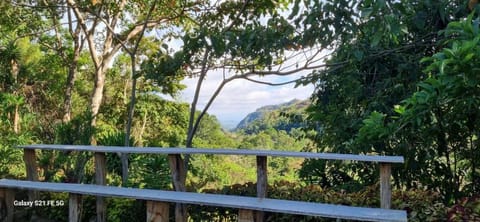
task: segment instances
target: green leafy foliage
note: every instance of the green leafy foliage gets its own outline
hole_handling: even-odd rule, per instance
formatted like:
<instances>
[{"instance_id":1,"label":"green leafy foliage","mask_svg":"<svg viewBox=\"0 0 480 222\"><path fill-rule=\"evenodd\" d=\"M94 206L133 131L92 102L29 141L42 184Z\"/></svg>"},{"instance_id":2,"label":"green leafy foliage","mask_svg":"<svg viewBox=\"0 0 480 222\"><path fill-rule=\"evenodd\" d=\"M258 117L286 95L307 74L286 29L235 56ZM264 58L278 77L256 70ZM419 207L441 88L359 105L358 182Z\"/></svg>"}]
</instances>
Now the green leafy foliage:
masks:
<instances>
[{"instance_id":1,"label":"green leafy foliage","mask_svg":"<svg viewBox=\"0 0 480 222\"><path fill-rule=\"evenodd\" d=\"M42 177L47 181L79 182L84 180L91 181L93 177L93 165L91 161L89 161L93 155L92 153L75 151L67 153L55 151L44 151L39 154L38 161L39 168L43 169L43 173ZM92 117L88 111L82 115L79 115L67 123L58 124L55 132L55 140L58 144L81 145L90 144L90 137L95 133L96 129L89 124Z\"/></svg>"},{"instance_id":2,"label":"green leafy foliage","mask_svg":"<svg viewBox=\"0 0 480 222\"><path fill-rule=\"evenodd\" d=\"M317 185L300 185L302 184L283 181L277 181L267 188L269 198L278 199L284 199L323 203L340 204L354 206L362 206L379 207L379 184L366 187L356 192L347 192L344 190L325 189ZM431 191L415 190L401 191L397 190L392 193L392 209L402 209L408 211L408 221L440 221L445 220L446 214L446 209L442 202L440 194ZM190 211L193 220L202 220L215 221L219 220L232 221L236 221L237 210L224 208L212 207L192 207ZM217 193L231 195L252 196L256 196L256 184L252 183L236 184L224 187L220 189L212 189L204 190L205 193ZM336 219L332 219L273 213L266 213L267 221L336 221Z\"/></svg>"},{"instance_id":3,"label":"green leafy foliage","mask_svg":"<svg viewBox=\"0 0 480 222\"><path fill-rule=\"evenodd\" d=\"M277 105L266 106L259 108L254 112L249 114L242 120L240 122L235 129L235 133L236 132L247 134L257 134L261 132L266 130L275 129L279 131L283 130L289 133L294 129L302 127L302 116L306 108L309 104L309 101L293 100L292 101L285 103Z\"/></svg>"},{"instance_id":4,"label":"green leafy foliage","mask_svg":"<svg viewBox=\"0 0 480 222\"><path fill-rule=\"evenodd\" d=\"M216 5L209 6L217 9L207 13L201 13L194 16L198 24L190 30L183 37L185 55L190 55L190 65L198 64L202 62L201 57L205 51L211 52L208 58L213 63L217 63L222 60L233 65L248 65L254 69L260 69L273 65L275 60L278 59L286 48L294 45L295 28L279 13L284 9L283 5L278 1L244 2L230 1L226 1ZM242 72L246 70L238 69L234 71ZM263 19L266 22L259 22ZM204 7L208 7L207 3ZM199 51L202 55L198 55Z\"/></svg>"},{"instance_id":5,"label":"green leafy foliage","mask_svg":"<svg viewBox=\"0 0 480 222\"><path fill-rule=\"evenodd\" d=\"M478 20L471 14L466 20L450 23L445 31L445 47L437 53L423 60L430 65L424 71L429 75L426 79L418 83L418 89L413 95L402 102L396 109L398 115L392 116L393 124L377 124L381 127L388 128L383 135L392 135L383 139L389 139L394 147L408 159L406 171L416 175L409 178L405 178L407 183L414 183L413 180L419 181L430 189L440 188L446 202L478 192L478 157L477 133L479 96L477 70L477 59L480 58L479 49L478 32L472 31L478 29ZM380 135L374 131L371 135Z\"/></svg>"},{"instance_id":6,"label":"green leafy foliage","mask_svg":"<svg viewBox=\"0 0 480 222\"><path fill-rule=\"evenodd\" d=\"M200 123L199 128L193 141L194 147L211 148L230 148L237 147L237 142L231 133L228 132L221 127L220 123L216 117L211 115L205 115L202 119Z\"/></svg>"},{"instance_id":7,"label":"green leafy foliage","mask_svg":"<svg viewBox=\"0 0 480 222\"><path fill-rule=\"evenodd\" d=\"M381 113L391 114L390 108L408 96L415 88L417 80L422 79L420 59L429 54L435 45L431 40L436 35L431 33L442 28L435 25L440 19L434 12L440 7L440 3L427 5L426 1L418 4L406 2L398 2L387 4L383 1L366 1L358 5L348 6L338 1L338 4L344 10L350 10L369 11L359 21L350 25L351 30L339 25L334 26L341 33L350 33L348 43L337 48L333 56L328 62L332 67L325 70L316 71L310 76L318 84L314 99L314 104L309 110L311 114L312 127L319 131L316 141L322 149L334 149L339 152L353 151L362 152L366 147L353 147L352 139L362 125L362 121L374 111ZM413 29L412 17L422 13L431 19L425 29ZM407 33L403 32L393 33L387 27L400 27L406 26ZM426 42L429 44L416 44L416 42ZM335 0L326 4L336 4ZM403 8L403 14L399 9Z\"/></svg>"},{"instance_id":8,"label":"green leafy foliage","mask_svg":"<svg viewBox=\"0 0 480 222\"><path fill-rule=\"evenodd\" d=\"M85 114L79 115L71 121L67 123L63 123L58 125L56 133L56 144L82 145L86 145L90 143L90 138L95 132L95 128L88 123L91 121L92 117L90 113L86 112Z\"/></svg>"},{"instance_id":9,"label":"green leafy foliage","mask_svg":"<svg viewBox=\"0 0 480 222\"><path fill-rule=\"evenodd\" d=\"M446 220L450 222L463 221L476 221L480 220L480 197L478 196L472 196L474 197L467 198L463 198L456 204L449 209L448 210L448 220Z\"/></svg>"},{"instance_id":10,"label":"green leafy foliage","mask_svg":"<svg viewBox=\"0 0 480 222\"><path fill-rule=\"evenodd\" d=\"M300 151L400 155L406 156L406 163L392 169L396 185L409 191L394 191L394 207L408 211L410 221L444 221L445 208L441 201L448 203L479 192L479 91L478 67L480 56L479 20L474 12L467 18L465 1L400 1L368 0L362 1L330 0L272 1L159 1L152 20L166 21L154 29L148 28L149 35L140 41L136 78L138 100L134 114L131 145L168 147L181 146L186 142L189 114L189 105L163 99L159 93L175 96L184 87L180 81L187 75L195 76L202 72L199 68L213 69L228 68L239 74L270 69L285 62L285 52L305 49L313 46L333 51L323 69L315 70L302 84L315 84L316 89L308 118L297 105L267 113L235 134L224 131L214 116L205 115L193 140L194 147L222 148L227 147L276 149ZM72 99L72 120L63 122L61 103L67 83L67 71L72 64L74 39L70 27L59 25L68 7L51 7L53 3L65 6L63 1L0 1L0 158L0 177L25 178L21 150L14 148L18 144L42 143L89 144L92 134L96 136L98 145L123 145L131 78L128 50L137 38L121 41L145 19L144 10L152 4L151 0L127 0L125 11L113 28L121 31L112 37L116 61L107 67L106 86L96 128L91 127L92 116L85 111L92 94L96 66L87 51L80 52ZM370 164L357 164L317 160L300 161L282 158L272 158L267 166L273 181L285 179L293 182L299 175L307 184L274 182L269 188L271 197L356 205L378 206L377 188L365 187L376 183L379 170ZM207 191L255 196L255 184L231 185L255 180L254 158L205 156L192 157L188 190L214 189ZM77 182L93 182L93 162L90 154L41 151L39 155L40 179L48 181ZM130 186L160 189L172 189L167 159L161 156L130 155ZM109 199L109 221L132 221L144 219L144 202ZM478 219L478 198L463 199L448 211L451 221ZM105 18L118 12L120 5L111 0L95 4L90 1L77 1L81 13L98 12ZM193 220L235 220L235 210L215 208L211 211L191 207ZM108 154L108 184L120 185L120 163L117 154ZM269 221L317 221L317 218L270 214ZM63 207L46 212L52 220L66 220L67 209ZM94 199L84 198L85 220L95 213ZM64 194L45 193L44 199L68 199ZM101 43L106 32L98 35L94 42ZM183 42L178 50L169 43ZM96 51L111 52L111 47ZM298 130L300 126L306 127L305 133Z\"/></svg>"},{"instance_id":11,"label":"green leafy foliage","mask_svg":"<svg viewBox=\"0 0 480 222\"><path fill-rule=\"evenodd\" d=\"M476 174L474 168L478 165L473 158L477 158L476 110L477 105L476 76L477 30L478 23L473 15L467 17L464 3L448 1L424 1L416 3L405 1L364 1L349 5L361 13L353 15L356 24L346 29L334 27L348 37L348 44L339 45L327 63L332 67L312 72L310 81L317 84L312 106L308 109L310 125L307 129L317 131L312 137L318 147L318 152L327 152L392 155L402 155L407 159L404 167L392 168L397 186L410 188L417 187L436 190L440 190L445 202L476 192ZM377 169L370 165L335 163L309 160L304 163L301 173L307 181L319 183L327 187L335 187L345 183L365 185L375 183ZM338 3L340 7L349 8L340 1L326 1ZM326 169L327 173L314 169Z\"/></svg>"},{"instance_id":12,"label":"green leafy foliage","mask_svg":"<svg viewBox=\"0 0 480 222\"><path fill-rule=\"evenodd\" d=\"M156 91L166 94L175 95L179 91L186 87L180 82L186 74L182 68L188 59L182 51L177 52L172 56L160 49L156 55L150 56L148 60L144 61L141 66L141 71L140 75L144 76L148 79L154 80L158 87Z\"/></svg>"},{"instance_id":13,"label":"green leafy foliage","mask_svg":"<svg viewBox=\"0 0 480 222\"><path fill-rule=\"evenodd\" d=\"M133 136L137 142L137 145L148 146L171 147L180 146L184 143L186 136L185 128L188 120L188 106L184 103L171 102L163 99L155 95L151 95L147 93L147 94L139 96L137 103L136 117L133 124Z\"/></svg>"},{"instance_id":14,"label":"green leafy foliage","mask_svg":"<svg viewBox=\"0 0 480 222\"><path fill-rule=\"evenodd\" d=\"M463 27L463 32L459 33L459 39L455 38L451 44L452 49L446 48L440 53L434 56L434 61L427 71L431 70L439 74L432 78L431 83L427 83L426 87L423 91L427 92L426 102L435 101L435 107L437 110L434 114L438 122L446 127L453 127L450 129L439 129L444 130L449 134L452 133L458 134L446 138L450 152L454 152L458 156L454 157L454 163L468 161L470 166L462 165L461 168L471 172L471 176L467 176L471 182L473 187L466 188L471 192L478 192L478 188L474 184L478 184L478 177L475 172L477 170L478 147L476 142L478 133L476 129L478 123L476 107L479 102L478 96L478 78L475 73L477 69L474 64L479 57L478 30L478 17L472 22L472 15L467 20L461 23ZM432 89L440 91L435 93L426 91ZM455 29L456 24L452 24L450 28ZM474 34L471 30L477 30ZM460 146L452 145L460 143ZM443 152L449 152L448 149ZM458 173L454 171L454 175Z\"/></svg>"},{"instance_id":15,"label":"green leafy foliage","mask_svg":"<svg viewBox=\"0 0 480 222\"><path fill-rule=\"evenodd\" d=\"M24 167L22 166L23 162L23 154L20 150L16 149L10 144L8 144L0 143L0 175L5 178L16 177L21 176L25 176Z\"/></svg>"}]
</instances>

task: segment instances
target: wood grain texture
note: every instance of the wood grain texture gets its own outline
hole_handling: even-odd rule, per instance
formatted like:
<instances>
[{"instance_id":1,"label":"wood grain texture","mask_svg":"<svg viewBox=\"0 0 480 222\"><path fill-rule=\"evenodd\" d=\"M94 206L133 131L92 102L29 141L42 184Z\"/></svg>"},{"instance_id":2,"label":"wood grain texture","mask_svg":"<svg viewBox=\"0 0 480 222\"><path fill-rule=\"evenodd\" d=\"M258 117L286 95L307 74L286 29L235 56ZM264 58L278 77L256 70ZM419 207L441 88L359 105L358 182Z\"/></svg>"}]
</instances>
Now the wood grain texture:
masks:
<instances>
[{"instance_id":1,"label":"wood grain texture","mask_svg":"<svg viewBox=\"0 0 480 222\"><path fill-rule=\"evenodd\" d=\"M169 204L164 202L148 201L146 203L147 213L147 222L168 222L169 220Z\"/></svg>"},{"instance_id":2,"label":"wood grain texture","mask_svg":"<svg viewBox=\"0 0 480 222\"><path fill-rule=\"evenodd\" d=\"M34 181L38 181L38 170L37 172L38 167L36 157L36 153L35 149L24 149L24 160L26 168L26 170L27 180ZM39 195L38 192L34 191L29 191L28 196L30 201L38 200Z\"/></svg>"},{"instance_id":3,"label":"wood grain texture","mask_svg":"<svg viewBox=\"0 0 480 222\"><path fill-rule=\"evenodd\" d=\"M5 188L0 188L0 221L7 222L13 222L14 220L14 194L13 190Z\"/></svg>"},{"instance_id":4,"label":"wood grain texture","mask_svg":"<svg viewBox=\"0 0 480 222\"><path fill-rule=\"evenodd\" d=\"M262 211L274 212L312 216L369 221L381 221L402 222L407 221L406 211L398 210L347 206L341 205L327 204L297 201L282 200L265 198L250 197L227 195L194 193L186 192L166 191L146 189L141 189L84 184L73 184L42 182L25 181L0 179L0 187L39 190L55 192L66 192L87 195L115 197L167 202L201 205Z\"/></svg>"},{"instance_id":5,"label":"wood grain texture","mask_svg":"<svg viewBox=\"0 0 480 222\"><path fill-rule=\"evenodd\" d=\"M388 156L362 155L348 154L326 153L296 152L290 151L268 150L258 150L236 149L225 149L185 148L171 148L149 147L133 147L111 146L97 146L75 145L40 145L27 145L19 146L18 148L38 149L55 150L70 150L113 153L126 153L149 154L205 154L228 155L242 155L261 156L284 157L292 157L316 159L343 160L371 162L398 163L403 163L405 159L401 156Z\"/></svg>"},{"instance_id":6,"label":"wood grain texture","mask_svg":"<svg viewBox=\"0 0 480 222\"><path fill-rule=\"evenodd\" d=\"M267 156L258 156L256 157L257 167L257 197L262 198L266 198L267 196L268 175L267 172ZM263 212L259 211L258 210L255 214L256 222L263 222L265 217Z\"/></svg>"},{"instance_id":7,"label":"wood grain texture","mask_svg":"<svg viewBox=\"0 0 480 222\"><path fill-rule=\"evenodd\" d=\"M5 196L6 198L6 188L0 188L0 221L4 221L4 220L7 216L6 212L7 202Z\"/></svg>"},{"instance_id":8,"label":"wood grain texture","mask_svg":"<svg viewBox=\"0 0 480 222\"><path fill-rule=\"evenodd\" d=\"M105 185L106 172L105 169L105 153L163 154L168 155L175 190L184 193L185 189L184 182L186 178L186 174L185 169L181 155L200 154L227 155L253 155L257 157L257 197L266 199L267 195L267 157L292 157L316 159L322 159L348 161L376 162L380 163L380 184L381 208L389 209L391 205L391 186L390 182L391 172L391 163L403 163L405 159L401 156L377 156L346 154L328 153L293 152L289 151L267 150L224 149L207 149L169 148L151 147L147 148L133 147L107 146L67 145L43 145L32 145L20 146L17 148L24 148L25 152L24 158L27 165L27 175L32 175L27 178L33 181L38 180L35 153L35 149L71 151L86 151L95 152L96 182L99 185ZM172 199L169 201L177 203L176 210L176 222L186 222L188 217L185 205L192 202ZM97 201L97 221L105 222L106 216L106 208L104 200L101 196L110 196L98 194ZM248 206L240 207L236 208L243 208L256 211L253 216L256 221L260 222L264 220L263 208L249 208ZM325 214L306 214L302 211L304 215L320 216L329 217L328 212L324 211ZM362 217L344 217L338 214L336 217L344 219L357 219ZM212 205L217 206L228 207L228 205ZM284 211L272 211L276 212L289 213ZM123 194L118 197L125 197ZM160 199L156 201L166 201ZM390 221L398 221L396 220L387 220ZM202 205L206 203L201 202Z\"/></svg>"},{"instance_id":9,"label":"wood grain texture","mask_svg":"<svg viewBox=\"0 0 480 222\"><path fill-rule=\"evenodd\" d=\"M95 152L95 180L96 184L101 185L105 185L106 183L106 160L105 153L101 152ZM106 204L103 196L97 196L96 199L96 204L97 222L105 222L106 220Z\"/></svg>"},{"instance_id":10,"label":"wood grain texture","mask_svg":"<svg viewBox=\"0 0 480 222\"><path fill-rule=\"evenodd\" d=\"M70 193L69 196L69 222L79 222L81 221L82 209L82 196L78 194Z\"/></svg>"},{"instance_id":11,"label":"wood grain texture","mask_svg":"<svg viewBox=\"0 0 480 222\"><path fill-rule=\"evenodd\" d=\"M168 155L170 170L171 168L172 180L173 184L176 191L186 191L185 183L186 179L186 172L185 165L183 159L180 154L170 154ZM187 207L185 204L177 203L175 207L175 221L178 222L187 222L188 218L188 214Z\"/></svg>"},{"instance_id":12,"label":"wood grain texture","mask_svg":"<svg viewBox=\"0 0 480 222\"><path fill-rule=\"evenodd\" d=\"M390 179L391 175L391 165L387 163L381 163L380 166L380 196L381 208L386 209L390 209L391 205L391 183Z\"/></svg>"},{"instance_id":13,"label":"wood grain texture","mask_svg":"<svg viewBox=\"0 0 480 222\"><path fill-rule=\"evenodd\" d=\"M255 221L254 216L254 212L251 210L239 209L238 218L238 222L253 222Z\"/></svg>"}]
</instances>

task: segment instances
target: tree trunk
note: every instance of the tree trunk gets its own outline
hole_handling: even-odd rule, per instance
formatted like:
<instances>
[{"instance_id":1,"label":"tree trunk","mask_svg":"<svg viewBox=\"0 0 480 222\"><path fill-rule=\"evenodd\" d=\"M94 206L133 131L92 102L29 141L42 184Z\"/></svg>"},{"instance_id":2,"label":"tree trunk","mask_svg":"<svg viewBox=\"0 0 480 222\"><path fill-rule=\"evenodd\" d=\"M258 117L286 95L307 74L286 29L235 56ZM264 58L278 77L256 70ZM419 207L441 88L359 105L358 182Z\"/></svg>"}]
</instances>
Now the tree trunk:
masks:
<instances>
[{"instance_id":1,"label":"tree trunk","mask_svg":"<svg viewBox=\"0 0 480 222\"><path fill-rule=\"evenodd\" d=\"M143 135L145 131L147 121L148 111L149 110L146 110L143 117L143 121L142 126L139 133L138 138L138 142L137 140L138 146L142 147L144 146L143 141Z\"/></svg>"},{"instance_id":2,"label":"tree trunk","mask_svg":"<svg viewBox=\"0 0 480 222\"><path fill-rule=\"evenodd\" d=\"M121 156L122 174L122 186L126 186L128 181L128 166L129 164L128 159L129 155L125 153L122 153Z\"/></svg>"},{"instance_id":3,"label":"tree trunk","mask_svg":"<svg viewBox=\"0 0 480 222\"><path fill-rule=\"evenodd\" d=\"M129 146L130 144L131 128L133 121L135 104L136 102L136 85L137 83L135 66L136 62L135 53L137 52L133 52L131 55L131 67L132 83L131 92L130 105L128 111L128 116L127 120L125 137L124 146ZM128 154L124 153L123 152L121 156L122 174L122 184L126 184L128 180Z\"/></svg>"},{"instance_id":4,"label":"tree trunk","mask_svg":"<svg viewBox=\"0 0 480 222\"><path fill-rule=\"evenodd\" d=\"M81 30L79 26L78 26L75 31L72 35L74 39L74 52L72 60L69 66L67 80L66 85L64 102L63 106L64 110L63 122L69 122L71 119L72 99L72 95L75 81L76 77L76 71L78 66L78 62L80 55L81 49L83 44L82 44L80 39L80 35L79 35Z\"/></svg>"},{"instance_id":5,"label":"tree trunk","mask_svg":"<svg viewBox=\"0 0 480 222\"><path fill-rule=\"evenodd\" d=\"M20 130L20 120L19 109L19 105L17 104L16 103L15 107L13 123L13 129L15 134L18 134Z\"/></svg>"},{"instance_id":6,"label":"tree trunk","mask_svg":"<svg viewBox=\"0 0 480 222\"><path fill-rule=\"evenodd\" d=\"M136 66L136 55L141 39L142 39L148 24L148 20L151 16L156 6L158 0L155 0L149 10L146 18L141 30L138 34L139 36L132 51L129 52L131 60L131 72L132 84L131 99L130 106L128 112L128 118L126 128L125 142L125 146L129 146L130 144L131 127L133 120L135 106L136 100L136 90L137 78L135 66ZM122 166L122 181L125 185L128 180L128 154L123 153L121 158ZM124 49L128 50L124 46Z\"/></svg>"},{"instance_id":7,"label":"tree trunk","mask_svg":"<svg viewBox=\"0 0 480 222\"><path fill-rule=\"evenodd\" d=\"M98 68L95 73L95 79L94 86L90 103L91 114L93 118L91 124L94 128L96 125L96 121L103 98L103 94L105 82L105 71L103 67L104 67L105 63L103 63L102 67Z\"/></svg>"},{"instance_id":8,"label":"tree trunk","mask_svg":"<svg viewBox=\"0 0 480 222\"><path fill-rule=\"evenodd\" d=\"M474 142L474 136L472 136L476 134L472 134L472 135L470 138L470 142L471 160L471 173L473 188L472 188L474 192L478 192L479 191L478 186L480 181L477 181L476 170L477 167L476 162L478 159L476 154L476 150L478 150L476 144L476 142Z\"/></svg>"},{"instance_id":9,"label":"tree trunk","mask_svg":"<svg viewBox=\"0 0 480 222\"><path fill-rule=\"evenodd\" d=\"M20 69L19 65L15 59L12 59L11 62L11 69L12 75L14 82L14 90L13 95L17 96L18 94L18 88L17 90L18 84L18 77ZM16 102L14 111L13 120L13 130L15 134L18 134L20 130L20 123L19 106L18 102Z\"/></svg>"},{"instance_id":10,"label":"tree trunk","mask_svg":"<svg viewBox=\"0 0 480 222\"><path fill-rule=\"evenodd\" d=\"M69 71L67 79L66 86L64 102L63 106L64 108L64 114L62 119L64 123L69 122L71 119L71 112L72 98L72 94L75 78L75 71L70 69L69 67Z\"/></svg>"}]
</instances>

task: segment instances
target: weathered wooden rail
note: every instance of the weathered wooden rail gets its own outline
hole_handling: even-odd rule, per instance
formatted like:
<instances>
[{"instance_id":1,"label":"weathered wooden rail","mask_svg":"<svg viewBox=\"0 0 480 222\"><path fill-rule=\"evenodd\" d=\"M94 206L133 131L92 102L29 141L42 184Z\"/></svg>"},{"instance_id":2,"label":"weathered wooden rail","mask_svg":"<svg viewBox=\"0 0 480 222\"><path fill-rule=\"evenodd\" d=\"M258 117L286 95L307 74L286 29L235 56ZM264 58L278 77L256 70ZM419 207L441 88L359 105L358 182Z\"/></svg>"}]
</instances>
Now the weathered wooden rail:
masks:
<instances>
[{"instance_id":1,"label":"weathered wooden rail","mask_svg":"<svg viewBox=\"0 0 480 222\"><path fill-rule=\"evenodd\" d=\"M58 145L29 145L18 147L24 149L24 156L27 172L27 179L31 181L38 181L37 165L36 158L36 150L84 151L95 152L95 167L96 173L95 180L97 185L105 186L106 170L105 171L106 164L105 153L161 154L167 155L171 158L176 158L176 155L207 154L224 155L245 155L256 156L257 168L257 198L254 199L264 204L256 207L250 206L247 204L236 207L240 209L239 214L240 221L253 221L253 210L258 211L270 211L275 212L294 213L287 210L289 207L275 209L268 209L269 204L273 204L273 200L269 199L265 202L267 195L267 157L292 157L350 161L376 162L380 164L380 185L381 209L369 208L359 208L335 205L321 204L317 204L314 208L305 206L305 209L314 209L319 213L313 214L307 210L302 214L300 209L296 214L352 219L376 221L406 221L406 213L402 211L389 210L391 203L391 185L390 181L391 173L391 164L404 162L403 157L397 156L376 156L343 154L298 152L267 150L225 149L160 148L156 147L144 148L132 147L98 146ZM99 193L88 193L91 195L97 195L97 221L105 221L106 208L102 196L109 196ZM60 192L60 189L55 190L49 189L51 183L41 183L47 185L36 188L18 185L16 188L29 189L29 199L34 201L38 197L36 192L40 190L47 190ZM370 218L362 217L352 217L351 213L362 215L358 212L370 212ZM218 202L214 203L202 203L208 205L228 207L235 207L227 204ZM168 199L163 199L158 199L163 202L190 203ZM72 194L88 194L76 190L72 190ZM329 207L338 206L338 210L333 213ZM295 201L291 203L303 207L302 202ZM5 191L3 196L7 199L11 197ZM149 205L151 208L162 209L156 205ZM237 199L225 198L233 202L237 202ZM256 218L256 221L262 221L263 218ZM113 187L109 187L105 191L109 189L117 189ZM384 217L380 215L390 215L390 217ZM283 200L278 200L274 203L279 203ZM373 215L377 215L379 219L377 220ZM15 188L11 184L8 188ZM143 192L138 189L134 192ZM7 186L0 184L0 187ZM121 196L112 194L111 196ZM121 188L124 189L133 189L131 188ZM190 196L195 194L189 193ZM251 204L254 202L247 202Z\"/></svg>"},{"instance_id":2,"label":"weathered wooden rail","mask_svg":"<svg viewBox=\"0 0 480 222\"><path fill-rule=\"evenodd\" d=\"M69 221L72 222L80 221L78 206L79 195L91 195L109 197L115 197L147 200L147 206L151 206L156 209L147 213L147 218L151 218L158 217L159 221L168 221L169 215L168 202L212 206L272 212L336 218L340 215L342 219L348 219L372 221L404 221L405 212L399 210L379 209L317 203L250 197L228 195L210 194L142 189L83 184L71 184L42 182L24 181L0 179L0 187L45 191L56 192L66 192L70 193L70 198L69 202L70 208Z\"/></svg>"}]
</instances>

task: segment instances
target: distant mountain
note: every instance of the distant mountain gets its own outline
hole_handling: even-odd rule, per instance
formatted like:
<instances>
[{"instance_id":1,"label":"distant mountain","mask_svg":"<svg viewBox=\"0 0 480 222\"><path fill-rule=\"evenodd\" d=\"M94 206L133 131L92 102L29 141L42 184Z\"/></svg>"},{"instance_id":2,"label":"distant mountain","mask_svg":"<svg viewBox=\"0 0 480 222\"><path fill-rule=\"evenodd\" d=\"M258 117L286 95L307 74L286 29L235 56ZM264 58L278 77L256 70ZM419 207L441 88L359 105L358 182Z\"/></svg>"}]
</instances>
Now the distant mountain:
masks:
<instances>
[{"instance_id":1,"label":"distant mountain","mask_svg":"<svg viewBox=\"0 0 480 222\"><path fill-rule=\"evenodd\" d=\"M301 100L295 99L286 103L274 105L270 105L259 108L256 111L249 114L242 120L238 124L234 131L243 131L248 134L257 133L262 130L273 128L279 130L283 130L290 131L291 128L296 128L301 126L301 123L292 119L287 117L288 116L302 115L304 110L310 105L310 100Z\"/></svg>"}]
</instances>

